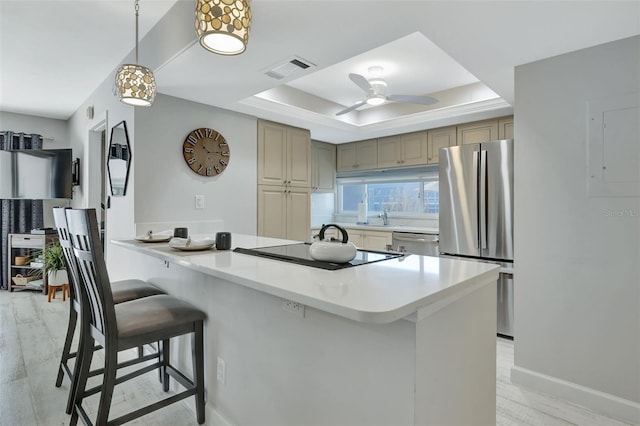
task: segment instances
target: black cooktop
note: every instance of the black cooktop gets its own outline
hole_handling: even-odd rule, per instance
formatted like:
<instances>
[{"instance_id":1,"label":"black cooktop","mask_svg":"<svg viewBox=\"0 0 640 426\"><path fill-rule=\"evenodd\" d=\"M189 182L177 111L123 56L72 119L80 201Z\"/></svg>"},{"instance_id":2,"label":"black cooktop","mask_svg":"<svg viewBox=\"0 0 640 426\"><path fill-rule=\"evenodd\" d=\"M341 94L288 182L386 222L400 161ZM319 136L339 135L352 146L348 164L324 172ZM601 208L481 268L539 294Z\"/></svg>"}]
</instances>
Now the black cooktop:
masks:
<instances>
[{"instance_id":1,"label":"black cooktop","mask_svg":"<svg viewBox=\"0 0 640 426\"><path fill-rule=\"evenodd\" d=\"M264 247L250 249L238 247L232 251L236 252L256 256L313 267L329 270L337 270L365 264L388 260L402 256L402 254L367 250L358 250L355 258L349 262L345 263L339 263L319 261L313 259L310 255L310 243L299 243L297 244L292 244Z\"/></svg>"}]
</instances>

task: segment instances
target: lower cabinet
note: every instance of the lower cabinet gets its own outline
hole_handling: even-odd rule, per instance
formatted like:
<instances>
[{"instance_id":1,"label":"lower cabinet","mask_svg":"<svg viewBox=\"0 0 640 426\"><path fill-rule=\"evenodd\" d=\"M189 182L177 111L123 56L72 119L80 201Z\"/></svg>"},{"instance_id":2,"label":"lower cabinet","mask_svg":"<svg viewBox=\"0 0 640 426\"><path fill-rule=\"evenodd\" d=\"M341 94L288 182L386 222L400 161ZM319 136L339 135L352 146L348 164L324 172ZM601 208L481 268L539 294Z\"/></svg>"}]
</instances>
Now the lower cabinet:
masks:
<instances>
[{"instance_id":1,"label":"lower cabinet","mask_svg":"<svg viewBox=\"0 0 640 426\"><path fill-rule=\"evenodd\" d=\"M358 228L351 228L345 227L348 233L349 241L354 243L359 249L382 251L386 251L386 246L392 243L392 233L385 231L366 230ZM341 237L339 232L334 228L328 228L325 233L325 239L329 237L333 237L337 239ZM318 234L321 228L313 228L310 233L314 236Z\"/></svg>"},{"instance_id":2,"label":"lower cabinet","mask_svg":"<svg viewBox=\"0 0 640 426\"><path fill-rule=\"evenodd\" d=\"M385 251L388 245L392 244L392 237L391 232L377 231L369 231L367 230L363 232L362 248L372 250Z\"/></svg>"},{"instance_id":3,"label":"lower cabinet","mask_svg":"<svg viewBox=\"0 0 640 426\"><path fill-rule=\"evenodd\" d=\"M288 239L302 241L309 241L310 217L310 188L264 185L258 185L258 236Z\"/></svg>"}]
</instances>

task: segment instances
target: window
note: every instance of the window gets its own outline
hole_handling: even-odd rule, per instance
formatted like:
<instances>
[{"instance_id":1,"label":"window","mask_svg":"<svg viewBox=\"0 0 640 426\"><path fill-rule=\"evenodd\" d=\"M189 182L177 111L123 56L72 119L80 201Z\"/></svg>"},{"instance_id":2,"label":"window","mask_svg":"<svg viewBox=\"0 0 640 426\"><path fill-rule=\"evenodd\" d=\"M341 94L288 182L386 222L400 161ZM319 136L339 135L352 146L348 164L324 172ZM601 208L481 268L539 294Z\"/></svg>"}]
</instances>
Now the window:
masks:
<instances>
[{"instance_id":1,"label":"window","mask_svg":"<svg viewBox=\"0 0 640 426\"><path fill-rule=\"evenodd\" d=\"M384 210L395 216L430 217L437 216L439 212L439 183L437 169L427 169L421 173L401 171L388 172L384 174L373 172L369 175L343 176L337 178L338 192L338 213L357 213L359 202L366 200L368 212L380 212Z\"/></svg>"}]
</instances>

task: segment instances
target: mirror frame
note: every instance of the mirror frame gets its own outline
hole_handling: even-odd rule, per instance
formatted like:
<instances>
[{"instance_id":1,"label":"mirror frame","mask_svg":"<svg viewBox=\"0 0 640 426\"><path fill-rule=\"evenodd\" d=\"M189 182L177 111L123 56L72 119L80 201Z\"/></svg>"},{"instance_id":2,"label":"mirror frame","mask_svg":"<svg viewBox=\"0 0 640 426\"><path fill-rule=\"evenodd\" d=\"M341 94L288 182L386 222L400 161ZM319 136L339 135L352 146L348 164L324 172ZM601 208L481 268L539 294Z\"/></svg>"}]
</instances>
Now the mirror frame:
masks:
<instances>
[{"instance_id":1,"label":"mirror frame","mask_svg":"<svg viewBox=\"0 0 640 426\"><path fill-rule=\"evenodd\" d=\"M126 123L124 120L112 127L111 132L109 148L107 158L107 168L109 176L110 187L112 196L125 196L127 189L132 156ZM114 192L114 187L112 173L112 168L110 164L112 160L124 160L126 163L126 170L124 178L124 183L122 189L122 193ZM114 141L114 134L117 130L124 130L124 141L118 140Z\"/></svg>"}]
</instances>

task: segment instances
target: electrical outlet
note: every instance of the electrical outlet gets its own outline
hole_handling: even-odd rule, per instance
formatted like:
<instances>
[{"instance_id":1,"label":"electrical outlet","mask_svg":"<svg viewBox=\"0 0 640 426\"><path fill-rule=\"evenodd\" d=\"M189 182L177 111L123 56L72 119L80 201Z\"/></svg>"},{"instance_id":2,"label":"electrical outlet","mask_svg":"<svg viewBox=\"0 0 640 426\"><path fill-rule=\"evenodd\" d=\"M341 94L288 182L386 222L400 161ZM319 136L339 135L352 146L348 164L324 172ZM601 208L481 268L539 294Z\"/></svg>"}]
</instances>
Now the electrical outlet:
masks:
<instances>
[{"instance_id":1,"label":"electrical outlet","mask_svg":"<svg viewBox=\"0 0 640 426\"><path fill-rule=\"evenodd\" d=\"M218 356L217 361L217 381L224 385L226 384L226 364L224 360Z\"/></svg>"},{"instance_id":2,"label":"electrical outlet","mask_svg":"<svg viewBox=\"0 0 640 426\"><path fill-rule=\"evenodd\" d=\"M195 208L198 209L204 209L204 195L195 195Z\"/></svg>"},{"instance_id":3,"label":"electrical outlet","mask_svg":"<svg viewBox=\"0 0 640 426\"><path fill-rule=\"evenodd\" d=\"M289 300L283 300L282 305L283 310L292 313L301 318L304 318L305 314L305 305Z\"/></svg>"}]
</instances>

